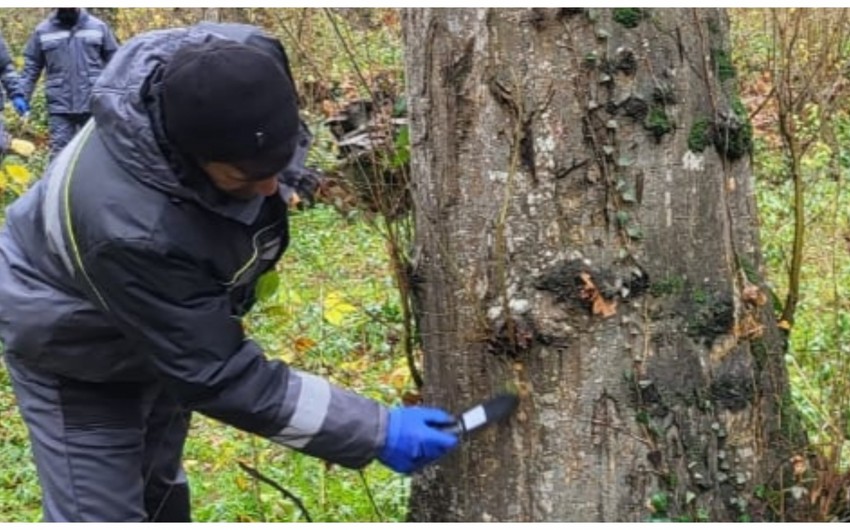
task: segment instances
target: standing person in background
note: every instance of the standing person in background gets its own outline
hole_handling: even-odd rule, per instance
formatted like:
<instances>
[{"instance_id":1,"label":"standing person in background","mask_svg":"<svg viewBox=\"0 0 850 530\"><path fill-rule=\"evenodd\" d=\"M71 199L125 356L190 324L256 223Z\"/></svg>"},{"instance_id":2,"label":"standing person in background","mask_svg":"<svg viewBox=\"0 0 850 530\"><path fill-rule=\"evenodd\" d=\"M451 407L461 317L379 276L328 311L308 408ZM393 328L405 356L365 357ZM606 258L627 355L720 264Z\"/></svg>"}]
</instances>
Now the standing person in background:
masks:
<instances>
[{"instance_id":1,"label":"standing person in background","mask_svg":"<svg viewBox=\"0 0 850 530\"><path fill-rule=\"evenodd\" d=\"M118 44L110 28L104 22L80 8L58 8L47 18L37 25L24 50L25 61L20 89L26 101L30 99L42 70L46 68L45 85L45 95L47 103L51 156L55 156L73 137L90 117L90 96L93 85L117 49Z\"/></svg>"},{"instance_id":2,"label":"standing person in background","mask_svg":"<svg viewBox=\"0 0 850 530\"><path fill-rule=\"evenodd\" d=\"M0 36L0 80L17 113L22 115L28 112L29 107L20 90L20 79L14 66L10 52L1 33ZM4 155L9 146L10 139L5 131L2 115L0 114L0 159ZM0 113L4 105L3 93L0 90Z\"/></svg>"}]
</instances>

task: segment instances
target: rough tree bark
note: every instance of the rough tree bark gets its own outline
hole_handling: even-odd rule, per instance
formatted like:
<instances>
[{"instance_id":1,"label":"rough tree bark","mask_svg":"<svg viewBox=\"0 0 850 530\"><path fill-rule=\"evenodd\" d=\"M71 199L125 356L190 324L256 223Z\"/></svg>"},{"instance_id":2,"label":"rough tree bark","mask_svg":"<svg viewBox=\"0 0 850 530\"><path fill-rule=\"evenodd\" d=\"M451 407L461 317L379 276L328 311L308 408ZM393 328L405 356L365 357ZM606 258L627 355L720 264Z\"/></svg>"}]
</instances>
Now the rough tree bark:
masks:
<instances>
[{"instance_id":1,"label":"rough tree bark","mask_svg":"<svg viewBox=\"0 0 850 530\"><path fill-rule=\"evenodd\" d=\"M788 399L782 336L764 296L749 155L751 129L736 94L728 50L726 13L715 9L415 9L404 12L418 257L412 267L425 360L425 400L457 410L507 387L520 391L521 409L509 423L474 436L458 452L413 479L412 520L509 520L636 521L655 516L736 520L756 506L753 489L781 478L794 425L782 420Z\"/></svg>"}]
</instances>

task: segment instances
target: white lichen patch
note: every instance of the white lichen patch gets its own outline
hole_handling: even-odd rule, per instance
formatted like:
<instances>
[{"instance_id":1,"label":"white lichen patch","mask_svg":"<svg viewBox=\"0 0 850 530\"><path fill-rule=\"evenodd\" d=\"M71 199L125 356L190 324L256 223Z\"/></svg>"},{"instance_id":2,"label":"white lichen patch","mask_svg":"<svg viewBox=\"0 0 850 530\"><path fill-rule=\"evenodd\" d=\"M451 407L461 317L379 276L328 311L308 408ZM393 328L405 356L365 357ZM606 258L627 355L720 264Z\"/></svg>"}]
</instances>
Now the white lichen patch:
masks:
<instances>
[{"instance_id":1,"label":"white lichen patch","mask_svg":"<svg viewBox=\"0 0 850 530\"><path fill-rule=\"evenodd\" d=\"M687 150L683 156L682 162L683 168L690 171L703 172L705 169L705 159L704 155Z\"/></svg>"},{"instance_id":2,"label":"white lichen patch","mask_svg":"<svg viewBox=\"0 0 850 530\"><path fill-rule=\"evenodd\" d=\"M485 275L481 275L475 282L474 287L475 292L479 299L482 299L487 295L488 285Z\"/></svg>"},{"instance_id":3,"label":"white lichen patch","mask_svg":"<svg viewBox=\"0 0 850 530\"><path fill-rule=\"evenodd\" d=\"M489 180L494 182L503 183L507 182L509 175L509 173L505 171L490 171L487 175Z\"/></svg>"},{"instance_id":4,"label":"white lichen patch","mask_svg":"<svg viewBox=\"0 0 850 530\"><path fill-rule=\"evenodd\" d=\"M509 306L512 312L518 315L526 314L530 309L531 305L529 301L524 299L513 299L509 301Z\"/></svg>"}]
</instances>

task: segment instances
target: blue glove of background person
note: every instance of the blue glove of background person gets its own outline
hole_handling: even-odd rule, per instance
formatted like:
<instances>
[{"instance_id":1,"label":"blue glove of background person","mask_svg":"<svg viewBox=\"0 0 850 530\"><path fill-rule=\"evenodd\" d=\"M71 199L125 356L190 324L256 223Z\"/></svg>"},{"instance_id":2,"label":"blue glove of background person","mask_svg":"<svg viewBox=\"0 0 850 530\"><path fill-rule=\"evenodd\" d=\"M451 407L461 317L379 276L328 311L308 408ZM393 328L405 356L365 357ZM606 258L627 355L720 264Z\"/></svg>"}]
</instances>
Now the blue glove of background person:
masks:
<instances>
[{"instance_id":1,"label":"blue glove of background person","mask_svg":"<svg viewBox=\"0 0 850 530\"><path fill-rule=\"evenodd\" d=\"M30 109L28 103L24 97L19 95L12 98L13 107L19 115L23 115L27 113Z\"/></svg>"},{"instance_id":2,"label":"blue glove of background person","mask_svg":"<svg viewBox=\"0 0 850 530\"><path fill-rule=\"evenodd\" d=\"M400 407L390 410L385 444L378 457L379 461L395 471L402 473L410 473L436 460L454 448L458 442L457 435L442 431L437 426L454 424L455 419L443 410L424 407Z\"/></svg>"}]
</instances>

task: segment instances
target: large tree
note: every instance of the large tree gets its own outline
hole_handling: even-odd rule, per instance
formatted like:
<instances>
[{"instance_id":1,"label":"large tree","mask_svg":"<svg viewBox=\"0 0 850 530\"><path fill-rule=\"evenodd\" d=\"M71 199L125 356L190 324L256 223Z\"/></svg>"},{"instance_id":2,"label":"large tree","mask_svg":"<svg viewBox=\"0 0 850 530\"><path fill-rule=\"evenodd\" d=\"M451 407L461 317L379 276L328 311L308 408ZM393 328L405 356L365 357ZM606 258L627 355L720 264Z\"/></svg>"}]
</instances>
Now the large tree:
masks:
<instances>
[{"instance_id":1,"label":"large tree","mask_svg":"<svg viewBox=\"0 0 850 530\"><path fill-rule=\"evenodd\" d=\"M645 520L651 515L736 520L751 509L754 489L781 479L792 425L783 404L788 402L783 340L765 295L750 163L751 127L737 94L727 41L727 15L720 9L414 9L405 12L406 66L411 127L413 193L416 205L416 255L411 269L425 361L425 400L458 409L506 388L521 394L520 410L509 423L471 437L453 456L415 478L411 516L417 520Z\"/></svg>"}]
</instances>

